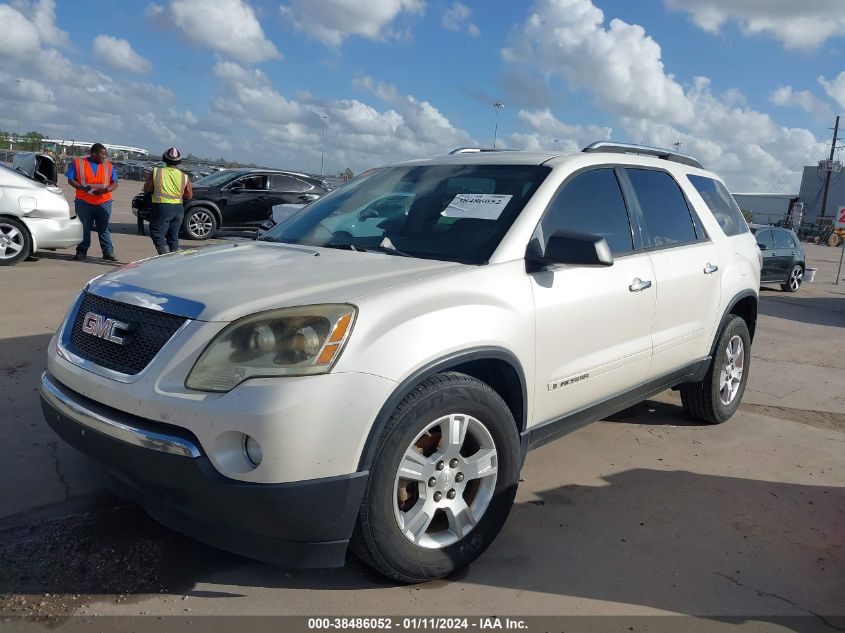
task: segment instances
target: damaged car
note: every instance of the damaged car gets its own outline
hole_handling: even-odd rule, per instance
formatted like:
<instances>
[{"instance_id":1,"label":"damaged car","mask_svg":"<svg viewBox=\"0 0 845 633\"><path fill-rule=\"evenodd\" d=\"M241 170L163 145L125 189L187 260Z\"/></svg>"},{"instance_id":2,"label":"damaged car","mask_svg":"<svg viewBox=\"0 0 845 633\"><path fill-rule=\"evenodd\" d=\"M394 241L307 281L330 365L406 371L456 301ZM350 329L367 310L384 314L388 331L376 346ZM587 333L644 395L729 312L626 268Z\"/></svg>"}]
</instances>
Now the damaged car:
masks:
<instances>
[{"instance_id":1,"label":"damaged car","mask_svg":"<svg viewBox=\"0 0 845 633\"><path fill-rule=\"evenodd\" d=\"M0 164L0 266L12 266L33 255L39 250L52 250L73 247L82 240L83 229L80 221L73 212L57 183L57 168L52 158L47 155L31 153L19 153L14 156L13 169Z\"/></svg>"}]
</instances>

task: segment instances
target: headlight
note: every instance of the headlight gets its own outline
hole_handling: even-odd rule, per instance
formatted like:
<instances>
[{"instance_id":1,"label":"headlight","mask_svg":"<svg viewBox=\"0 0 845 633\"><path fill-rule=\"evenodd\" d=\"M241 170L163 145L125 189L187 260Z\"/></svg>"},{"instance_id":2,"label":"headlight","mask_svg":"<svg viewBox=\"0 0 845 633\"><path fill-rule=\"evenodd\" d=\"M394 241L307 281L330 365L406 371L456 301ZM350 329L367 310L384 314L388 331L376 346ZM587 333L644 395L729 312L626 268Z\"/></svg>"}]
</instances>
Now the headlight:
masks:
<instances>
[{"instance_id":1,"label":"headlight","mask_svg":"<svg viewBox=\"0 0 845 633\"><path fill-rule=\"evenodd\" d=\"M222 330L205 349L188 375L186 387L200 391L227 392L248 378L320 374L327 373L337 359L352 329L356 311L352 305L329 304L273 310L249 316L234 322Z\"/></svg>"}]
</instances>

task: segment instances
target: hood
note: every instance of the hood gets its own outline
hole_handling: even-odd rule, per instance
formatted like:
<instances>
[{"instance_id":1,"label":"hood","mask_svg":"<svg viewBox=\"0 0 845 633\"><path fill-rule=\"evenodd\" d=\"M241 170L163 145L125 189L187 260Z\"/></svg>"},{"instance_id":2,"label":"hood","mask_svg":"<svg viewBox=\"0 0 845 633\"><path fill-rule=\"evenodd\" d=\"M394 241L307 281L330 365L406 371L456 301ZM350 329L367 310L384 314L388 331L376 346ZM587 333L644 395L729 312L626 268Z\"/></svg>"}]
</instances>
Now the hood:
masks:
<instances>
[{"instance_id":1,"label":"hood","mask_svg":"<svg viewBox=\"0 0 845 633\"><path fill-rule=\"evenodd\" d=\"M230 321L246 315L274 308L325 303L344 303L366 294L466 267L458 263L408 258L378 253L368 253L261 242L238 242L230 244L197 248L128 264L93 280L88 288L91 292L117 300L207 321Z\"/></svg>"}]
</instances>

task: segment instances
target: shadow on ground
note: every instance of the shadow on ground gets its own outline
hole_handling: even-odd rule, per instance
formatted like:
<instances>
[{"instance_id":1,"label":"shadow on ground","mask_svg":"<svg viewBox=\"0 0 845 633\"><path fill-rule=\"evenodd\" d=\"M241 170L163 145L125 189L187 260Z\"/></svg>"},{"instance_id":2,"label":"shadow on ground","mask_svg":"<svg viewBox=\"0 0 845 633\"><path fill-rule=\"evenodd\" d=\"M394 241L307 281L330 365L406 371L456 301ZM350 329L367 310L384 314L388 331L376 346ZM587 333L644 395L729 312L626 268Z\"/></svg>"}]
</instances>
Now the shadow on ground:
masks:
<instances>
[{"instance_id":1,"label":"shadow on ground","mask_svg":"<svg viewBox=\"0 0 845 633\"><path fill-rule=\"evenodd\" d=\"M816 297L802 296L800 292L793 294L764 289L759 306L759 314L814 325L819 325L845 328L845 297Z\"/></svg>"}]
</instances>

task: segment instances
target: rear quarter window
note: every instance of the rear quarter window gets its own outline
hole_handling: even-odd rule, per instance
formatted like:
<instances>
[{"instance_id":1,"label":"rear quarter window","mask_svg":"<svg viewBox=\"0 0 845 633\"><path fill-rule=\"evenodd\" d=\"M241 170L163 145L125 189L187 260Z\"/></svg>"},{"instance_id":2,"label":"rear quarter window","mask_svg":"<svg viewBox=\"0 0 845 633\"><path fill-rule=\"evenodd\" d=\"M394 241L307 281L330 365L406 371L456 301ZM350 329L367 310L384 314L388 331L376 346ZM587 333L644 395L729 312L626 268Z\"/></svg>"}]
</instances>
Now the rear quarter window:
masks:
<instances>
[{"instance_id":1,"label":"rear quarter window","mask_svg":"<svg viewBox=\"0 0 845 633\"><path fill-rule=\"evenodd\" d=\"M749 231L748 226L738 206L733 198L722 183L714 179L702 176L688 174L687 178L701 196L726 236L740 235Z\"/></svg>"}]
</instances>

